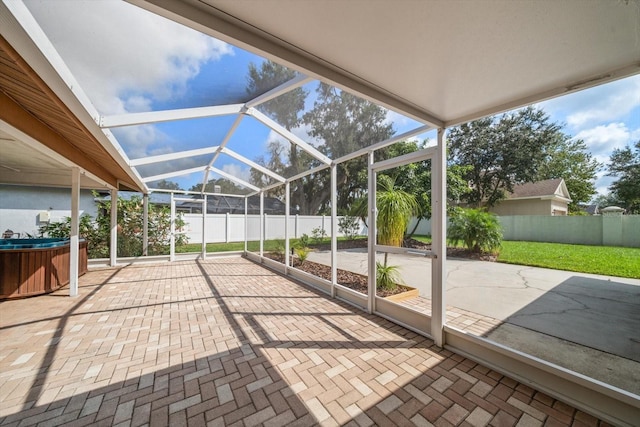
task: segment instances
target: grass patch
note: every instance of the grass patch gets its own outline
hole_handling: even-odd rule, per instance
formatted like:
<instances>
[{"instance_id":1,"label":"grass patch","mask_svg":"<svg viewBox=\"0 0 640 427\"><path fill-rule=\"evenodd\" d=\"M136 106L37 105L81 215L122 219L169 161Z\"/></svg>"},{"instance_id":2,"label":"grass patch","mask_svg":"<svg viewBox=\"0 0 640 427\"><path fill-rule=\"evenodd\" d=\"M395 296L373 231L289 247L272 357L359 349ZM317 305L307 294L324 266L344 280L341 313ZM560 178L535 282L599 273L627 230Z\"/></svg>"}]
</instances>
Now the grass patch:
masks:
<instances>
[{"instance_id":1,"label":"grass patch","mask_svg":"<svg viewBox=\"0 0 640 427\"><path fill-rule=\"evenodd\" d=\"M231 242L227 243L207 243L207 253L238 251L244 251L244 242ZM202 245L199 243L181 245L176 247L176 253L197 253L201 252ZM277 239L273 240L264 240L264 251L268 252L276 250L279 246L284 248L285 243L284 239ZM313 240L309 243L309 247L312 247L323 244L330 244L331 240L330 238L316 240L318 241ZM249 252L255 252L259 251L259 241L249 241L247 245ZM295 247L299 240L294 238L290 239L290 248ZM337 241L345 241L349 239L340 236ZM357 239L367 238L365 236L358 236Z\"/></svg>"},{"instance_id":2,"label":"grass patch","mask_svg":"<svg viewBox=\"0 0 640 427\"><path fill-rule=\"evenodd\" d=\"M498 262L570 271L640 279L640 248L577 245L553 243L512 241L503 241L498 258Z\"/></svg>"}]
</instances>

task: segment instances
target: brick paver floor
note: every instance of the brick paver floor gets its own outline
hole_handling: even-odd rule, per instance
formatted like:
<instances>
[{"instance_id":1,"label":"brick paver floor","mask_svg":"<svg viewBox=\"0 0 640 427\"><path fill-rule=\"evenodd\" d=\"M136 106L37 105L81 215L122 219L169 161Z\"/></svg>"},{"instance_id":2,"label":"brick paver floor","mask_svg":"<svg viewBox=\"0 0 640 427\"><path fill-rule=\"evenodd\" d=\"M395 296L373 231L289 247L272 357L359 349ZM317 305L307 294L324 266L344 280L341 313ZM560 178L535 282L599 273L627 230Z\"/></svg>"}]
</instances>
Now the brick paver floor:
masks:
<instances>
[{"instance_id":1,"label":"brick paver floor","mask_svg":"<svg viewBox=\"0 0 640 427\"><path fill-rule=\"evenodd\" d=\"M471 426L606 425L590 416L470 360L434 346L432 341L394 324L327 297L240 257L93 270L82 277L79 298L64 296L68 291L0 304L0 425L24 426L33 425L191 425L195 426L368 425Z\"/></svg>"}]
</instances>

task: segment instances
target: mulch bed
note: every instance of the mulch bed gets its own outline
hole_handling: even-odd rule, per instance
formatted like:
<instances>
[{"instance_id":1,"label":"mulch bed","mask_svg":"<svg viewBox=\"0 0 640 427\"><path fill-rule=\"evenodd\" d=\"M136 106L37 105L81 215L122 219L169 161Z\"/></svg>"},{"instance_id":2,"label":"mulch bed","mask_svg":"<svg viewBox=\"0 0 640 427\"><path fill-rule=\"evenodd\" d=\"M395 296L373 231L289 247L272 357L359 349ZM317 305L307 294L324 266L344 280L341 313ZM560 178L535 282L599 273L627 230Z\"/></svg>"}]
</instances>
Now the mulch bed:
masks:
<instances>
[{"instance_id":1,"label":"mulch bed","mask_svg":"<svg viewBox=\"0 0 640 427\"><path fill-rule=\"evenodd\" d=\"M353 290L364 294L368 294L368 280L367 276L340 269L337 269L337 283ZM306 260L303 264L297 257L290 257L290 265L298 269L306 272L318 277L331 281L331 267ZM473 253L465 249L459 248L447 248L447 257L465 258L488 261L496 261L495 255L479 254ZM342 249L367 248L367 239L357 239L352 241L342 241L338 242L338 249ZM408 291L412 289L402 285L398 285L396 289L392 291L380 290L376 292L378 296L385 297ZM426 250L430 249L430 245L412 239L405 241L405 247L422 250ZM264 253L265 257L284 263L283 257L273 253ZM313 250L331 250L330 245L325 244L323 245L310 245Z\"/></svg>"}]
</instances>

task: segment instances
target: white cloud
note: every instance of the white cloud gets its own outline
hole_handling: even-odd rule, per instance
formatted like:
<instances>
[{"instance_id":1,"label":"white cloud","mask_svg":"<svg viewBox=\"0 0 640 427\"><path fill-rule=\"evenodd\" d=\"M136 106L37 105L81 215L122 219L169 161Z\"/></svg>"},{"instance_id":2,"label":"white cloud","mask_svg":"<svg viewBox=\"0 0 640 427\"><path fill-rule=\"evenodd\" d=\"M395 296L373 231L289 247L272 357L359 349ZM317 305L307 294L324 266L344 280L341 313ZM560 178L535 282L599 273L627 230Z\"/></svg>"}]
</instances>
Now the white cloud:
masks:
<instances>
[{"instance_id":1,"label":"white cloud","mask_svg":"<svg viewBox=\"0 0 640 427\"><path fill-rule=\"evenodd\" d=\"M603 156L608 160L609 155L615 148L622 148L631 142L634 136L640 133L640 130L630 131L624 123L617 122L605 125L601 125L588 129L582 131L576 134L575 138L584 140L591 152L595 156Z\"/></svg>"},{"instance_id":2,"label":"white cloud","mask_svg":"<svg viewBox=\"0 0 640 427\"><path fill-rule=\"evenodd\" d=\"M249 182L251 177L250 172L250 168L241 166L233 163L229 163L222 166L221 170L233 176L243 180Z\"/></svg>"},{"instance_id":3,"label":"white cloud","mask_svg":"<svg viewBox=\"0 0 640 427\"><path fill-rule=\"evenodd\" d=\"M103 114L114 114L149 109L152 100L165 100L184 92L187 81L199 73L200 67L205 63L234 52L229 45L123 2L97 1L92 2L29 0L27 5L98 110Z\"/></svg>"},{"instance_id":4,"label":"white cloud","mask_svg":"<svg viewBox=\"0 0 640 427\"><path fill-rule=\"evenodd\" d=\"M553 116L565 116L567 124L577 131L581 131L587 126L592 126L614 121L621 121L636 108L640 107L640 75L630 77L540 103L539 105Z\"/></svg>"}]
</instances>

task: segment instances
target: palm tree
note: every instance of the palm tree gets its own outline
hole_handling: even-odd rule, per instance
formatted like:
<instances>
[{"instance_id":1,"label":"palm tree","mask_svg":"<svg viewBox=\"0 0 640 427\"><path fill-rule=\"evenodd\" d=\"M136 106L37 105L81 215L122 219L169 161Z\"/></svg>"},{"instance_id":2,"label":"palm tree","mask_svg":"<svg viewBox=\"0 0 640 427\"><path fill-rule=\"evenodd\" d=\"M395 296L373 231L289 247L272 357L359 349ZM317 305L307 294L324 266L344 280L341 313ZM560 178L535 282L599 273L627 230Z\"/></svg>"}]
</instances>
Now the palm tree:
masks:
<instances>
[{"instance_id":1,"label":"palm tree","mask_svg":"<svg viewBox=\"0 0 640 427\"><path fill-rule=\"evenodd\" d=\"M378 239L378 243L382 245L393 246L402 246L405 234L411 217L418 212L419 207L415 196L403 190L395 188L395 179L387 175L380 175L378 181L380 189L376 194L378 214L377 219Z\"/></svg>"},{"instance_id":2,"label":"palm tree","mask_svg":"<svg viewBox=\"0 0 640 427\"><path fill-rule=\"evenodd\" d=\"M377 242L382 245L391 246L402 246L405 234L411 217L418 212L419 207L415 196L403 190L395 188L395 179L387 175L379 175L378 180L378 185L379 189L376 193L376 203L378 212L377 217ZM377 278L386 277L388 274L380 274L389 270L393 270L395 277L400 277L395 275L397 271L397 266L387 266L388 253L385 253L384 264L377 263ZM367 198L365 197L355 204L355 214L359 216L364 220L367 210ZM380 285L380 280L376 281Z\"/></svg>"}]
</instances>

